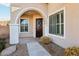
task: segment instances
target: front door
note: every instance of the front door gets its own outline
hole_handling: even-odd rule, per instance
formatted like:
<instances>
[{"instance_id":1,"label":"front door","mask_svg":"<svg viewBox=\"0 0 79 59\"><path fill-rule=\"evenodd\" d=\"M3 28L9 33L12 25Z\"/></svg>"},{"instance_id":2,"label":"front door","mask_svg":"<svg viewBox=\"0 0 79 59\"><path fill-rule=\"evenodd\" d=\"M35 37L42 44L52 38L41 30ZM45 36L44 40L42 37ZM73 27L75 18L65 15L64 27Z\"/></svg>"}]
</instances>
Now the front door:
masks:
<instances>
[{"instance_id":1,"label":"front door","mask_svg":"<svg viewBox=\"0 0 79 59\"><path fill-rule=\"evenodd\" d=\"M36 37L41 37L43 34L43 19L41 18L37 18L36 21Z\"/></svg>"}]
</instances>

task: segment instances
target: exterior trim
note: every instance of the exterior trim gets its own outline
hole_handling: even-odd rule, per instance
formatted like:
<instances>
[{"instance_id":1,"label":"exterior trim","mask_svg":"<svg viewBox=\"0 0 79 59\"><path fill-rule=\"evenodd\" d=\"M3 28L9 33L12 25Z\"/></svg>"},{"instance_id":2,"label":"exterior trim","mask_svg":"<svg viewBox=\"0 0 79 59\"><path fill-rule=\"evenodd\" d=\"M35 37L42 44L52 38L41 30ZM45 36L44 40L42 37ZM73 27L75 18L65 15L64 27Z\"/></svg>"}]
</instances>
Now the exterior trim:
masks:
<instances>
[{"instance_id":1,"label":"exterior trim","mask_svg":"<svg viewBox=\"0 0 79 59\"><path fill-rule=\"evenodd\" d=\"M64 10L64 36L54 35L56 34L51 34L49 33L49 35L54 36L65 39L66 37L65 38L66 34L66 8L64 7L62 8L61 8L48 15L48 20L49 18L49 16L54 14L62 10ZM49 21L48 24L49 25ZM49 32L49 30L47 31ZM50 26L48 26L48 27L49 27Z\"/></svg>"},{"instance_id":2,"label":"exterior trim","mask_svg":"<svg viewBox=\"0 0 79 59\"><path fill-rule=\"evenodd\" d=\"M16 25L17 23L17 21L23 13L28 11L29 10L34 10L38 12L42 15L43 19L43 28L44 28L46 24L45 25L45 21L47 17L47 16L43 11L37 8L33 7L30 7L22 9L16 17L15 22ZM45 30L47 29L43 29L43 35L45 35ZM34 38L36 34L34 31L33 34ZM35 28L35 30L36 30L36 29Z\"/></svg>"},{"instance_id":3,"label":"exterior trim","mask_svg":"<svg viewBox=\"0 0 79 59\"><path fill-rule=\"evenodd\" d=\"M17 21L21 15L25 12L29 10L34 10L38 12L45 18L47 16L43 13L45 12L41 12L43 11L39 9L34 7L30 7L22 9L16 17L15 22L16 24L17 22Z\"/></svg>"},{"instance_id":4,"label":"exterior trim","mask_svg":"<svg viewBox=\"0 0 79 59\"><path fill-rule=\"evenodd\" d=\"M19 23L19 33L29 33L29 18L27 18L28 20L28 32L21 32L20 29L20 20ZM23 19L25 18L21 18L18 20Z\"/></svg>"}]
</instances>

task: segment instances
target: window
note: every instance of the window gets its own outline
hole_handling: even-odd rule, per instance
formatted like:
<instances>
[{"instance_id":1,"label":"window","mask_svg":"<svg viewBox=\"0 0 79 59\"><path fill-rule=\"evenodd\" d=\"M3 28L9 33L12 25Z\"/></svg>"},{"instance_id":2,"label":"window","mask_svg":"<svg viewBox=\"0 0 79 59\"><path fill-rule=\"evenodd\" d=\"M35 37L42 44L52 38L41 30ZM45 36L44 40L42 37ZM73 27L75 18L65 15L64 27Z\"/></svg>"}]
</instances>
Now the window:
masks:
<instances>
[{"instance_id":1,"label":"window","mask_svg":"<svg viewBox=\"0 0 79 59\"><path fill-rule=\"evenodd\" d=\"M20 32L28 32L28 20L26 19L20 19Z\"/></svg>"},{"instance_id":2,"label":"window","mask_svg":"<svg viewBox=\"0 0 79 59\"><path fill-rule=\"evenodd\" d=\"M63 36L64 34L64 11L63 10L59 12L50 16L49 17L49 33L52 34Z\"/></svg>"}]
</instances>

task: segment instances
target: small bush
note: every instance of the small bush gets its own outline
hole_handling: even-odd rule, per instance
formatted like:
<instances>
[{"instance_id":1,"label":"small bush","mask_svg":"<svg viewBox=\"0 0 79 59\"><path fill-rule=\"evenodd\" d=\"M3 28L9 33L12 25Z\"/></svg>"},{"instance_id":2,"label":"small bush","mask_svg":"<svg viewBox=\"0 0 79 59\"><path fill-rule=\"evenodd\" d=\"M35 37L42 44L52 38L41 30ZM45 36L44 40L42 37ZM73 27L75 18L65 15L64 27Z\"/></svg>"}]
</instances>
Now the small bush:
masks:
<instances>
[{"instance_id":1,"label":"small bush","mask_svg":"<svg viewBox=\"0 0 79 59\"><path fill-rule=\"evenodd\" d=\"M40 42L44 44L48 44L52 42L50 38L46 36L42 36L40 39Z\"/></svg>"},{"instance_id":2,"label":"small bush","mask_svg":"<svg viewBox=\"0 0 79 59\"><path fill-rule=\"evenodd\" d=\"M5 47L5 38L0 38L0 53Z\"/></svg>"},{"instance_id":3,"label":"small bush","mask_svg":"<svg viewBox=\"0 0 79 59\"><path fill-rule=\"evenodd\" d=\"M79 56L79 48L75 47L71 47L73 48L66 48L65 51L65 55L68 56Z\"/></svg>"}]
</instances>

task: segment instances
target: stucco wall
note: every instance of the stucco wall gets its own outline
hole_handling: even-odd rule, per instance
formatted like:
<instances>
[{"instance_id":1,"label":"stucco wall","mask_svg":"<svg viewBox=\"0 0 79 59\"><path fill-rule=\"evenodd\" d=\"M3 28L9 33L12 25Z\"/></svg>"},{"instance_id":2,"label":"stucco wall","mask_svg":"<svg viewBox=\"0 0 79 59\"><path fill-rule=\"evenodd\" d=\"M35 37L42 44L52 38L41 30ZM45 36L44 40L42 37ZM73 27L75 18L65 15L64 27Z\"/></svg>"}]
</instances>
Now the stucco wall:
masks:
<instances>
[{"instance_id":1,"label":"stucco wall","mask_svg":"<svg viewBox=\"0 0 79 59\"><path fill-rule=\"evenodd\" d=\"M49 4L48 7L48 13L49 15L58 10L64 7L65 7L65 38L57 37L58 36L48 35L50 36L54 39L51 39L57 44L64 48L70 47L73 46L79 46L79 35L78 37L79 33L79 25L78 27L79 23L78 24L79 20L79 10L78 12L79 8L79 4ZM52 8L51 9L51 7L52 7Z\"/></svg>"},{"instance_id":2,"label":"stucco wall","mask_svg":"<svg viewBox=\"0 0 79 59\"><path fill-rule=\"evenodd\" d=\"M12 7L11 10L11 25L13 22L14 24L17 16L18 15L20 14L22 10L30 8L35 9L33 8L38 9L43 12L46 16L47 18L47 6L48 8L47 4L41 3L12 3L11 6ZM16 8L17 6L18 8L19 9ZM15 7L15 8L14 9L14 7ZM25 12L25 11L24 10L24 12Z\"/></svg>"},{"instance_id":3,"label":"stucco wall","mask_svg":"<svg viewBox=\"0 0 79 59\"><path fill-rule=\"evenodd\" d=\"M52 13L61 8L65 6L67 4L63 3L49 3L48 6L48 15L52 14Z\"/></svg>"},{"instance_id":4,"label":"stucco wall","mask_svg":"<svg viewBox=\"0 0 79 59\"><path fill-rule=\"evenodd\" d=\"M79 4L68 4L67 6L67 10L66 17L67 15L66 19L67 17L66 24L66 31L67 31L66 35L66 39L70 40L71 41L71 45L79 46Z\"/></svg>"}]
</instances>

